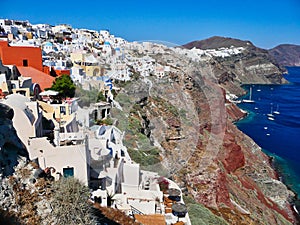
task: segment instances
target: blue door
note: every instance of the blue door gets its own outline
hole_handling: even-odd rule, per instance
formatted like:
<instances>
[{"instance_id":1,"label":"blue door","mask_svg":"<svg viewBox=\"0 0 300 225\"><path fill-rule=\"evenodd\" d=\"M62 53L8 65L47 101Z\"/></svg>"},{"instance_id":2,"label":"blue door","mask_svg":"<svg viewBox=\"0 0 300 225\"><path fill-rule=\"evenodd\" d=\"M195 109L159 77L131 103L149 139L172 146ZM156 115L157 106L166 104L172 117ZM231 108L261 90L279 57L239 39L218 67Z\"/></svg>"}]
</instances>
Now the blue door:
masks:
<instances>
[{"instance_id":1,"label":"blue door","mask_svg":"<svg viewBox=\"0 0 300 225\"><path fill-rule=\"evenodd\" d=\"M63 174L65 178L70 177L74 177L74 168L73 167L71 168L63 168Z\"/></svg>"}]
</instances>

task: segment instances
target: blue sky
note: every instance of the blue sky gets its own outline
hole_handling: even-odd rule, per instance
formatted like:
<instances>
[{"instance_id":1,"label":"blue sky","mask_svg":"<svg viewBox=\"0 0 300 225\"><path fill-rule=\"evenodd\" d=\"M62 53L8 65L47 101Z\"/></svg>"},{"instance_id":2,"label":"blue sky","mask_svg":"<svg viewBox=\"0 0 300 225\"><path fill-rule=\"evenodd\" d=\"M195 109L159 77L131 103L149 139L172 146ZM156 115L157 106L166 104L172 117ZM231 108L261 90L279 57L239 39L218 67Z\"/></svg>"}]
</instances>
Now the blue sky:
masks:
<instances>
[{"instance_id":1,"label":"blue sky","mask_svg":"<svg viewBox=\"0 0 300 225\"><path fill-rule=\"evenodd\" d=\"M177 44L183 44L195 40L201 40L215 35L236 38L244 40L249 40L259 47L266 48L271 48L283 43L300 44L300 0L205 0L193 1L189 0L177 1L178 0L168 1L159 0L143 1L118 0L96 1L79 1L61 0L41 1L1 0L0 5L1 10L0 18L29 20L32 24L41 23L48 23L53 25L63 23L69 24L76 28L87 28L96 30L105 29L109 29L111 33L124 38L130 41L153 40L165 41Z\"/></svg>"}]
</instances>

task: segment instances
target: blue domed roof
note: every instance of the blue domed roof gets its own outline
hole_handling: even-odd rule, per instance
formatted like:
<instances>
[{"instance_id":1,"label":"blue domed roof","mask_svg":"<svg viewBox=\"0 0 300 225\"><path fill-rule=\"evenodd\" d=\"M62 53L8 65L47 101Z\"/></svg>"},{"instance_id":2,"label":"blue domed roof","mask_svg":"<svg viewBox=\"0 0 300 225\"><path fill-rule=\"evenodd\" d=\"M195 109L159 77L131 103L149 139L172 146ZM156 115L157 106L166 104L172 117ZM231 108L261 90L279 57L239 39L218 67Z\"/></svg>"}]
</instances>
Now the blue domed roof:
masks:
<instances>
[{"instance_id":1,"label":"blue domed roof","mask_svg":"<svg viewBox=\"0 0 300 225\"><path fill-rule=\"evenodd\" d=\"M48 47L52 47L54 45L50 42L46 42L44 45Z\"/></svg>"}]
</instances>

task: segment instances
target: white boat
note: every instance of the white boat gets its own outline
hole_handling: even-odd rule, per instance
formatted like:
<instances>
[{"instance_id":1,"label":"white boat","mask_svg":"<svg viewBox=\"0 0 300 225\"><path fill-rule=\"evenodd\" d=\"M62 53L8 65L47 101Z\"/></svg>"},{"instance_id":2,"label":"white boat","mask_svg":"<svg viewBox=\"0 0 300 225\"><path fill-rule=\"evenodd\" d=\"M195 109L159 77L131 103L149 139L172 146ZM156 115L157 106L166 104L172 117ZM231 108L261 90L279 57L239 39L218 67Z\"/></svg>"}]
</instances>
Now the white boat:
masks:
<instances>
[{"instance_id":1,"label":"white boat","mask_svg":"<svg viewBox=\"0 0 300 225\"><path fill-rule=\"evenodd\" d=\"M273 113L279 115L280 114L279 109L279 105L277 103L277 108L274 112L273 110Z\"/></svg>"},{"instance_id":2,"label":"white boat","mask_svg":"<svg viewBox=\"0 0 300 225\"><path fill-rule=\"evenodd\" d=\"M293 208L298 215L299 215L299 213L295 205L293 205Z\"/></svg>"},{"instance_id":3,"label":"white boat","mask_svg":"<svg viewBox=\"0 0 300 225\"><path fill-rule=\"evenodd\" d=\"M262 89L257 89L258 92L262 91L260 90Z\"/></svg>"},{"instance_id":4,"label":"white boat","mask_svg":"<svg viewBox=\"0 0 300 225\"><path fill-rule=\"evenodd\" d=\"M241 100L231 100L230 102L238 104L242 102Z\"/></svg>"},{"instance_id":5,"label":"white boat","mask_svg":"<svg viewBox=\"0 0 300 225\"><path fill-rule=\"evenodd\" d=\"M269 117L273 118L273 120L274 120L273 116L274 118L273 111L273 107L271 105L271 109L270 113L267 114L269 120Z\"/></svg>"},{"instance_id":6,"label":"white boat","mask_svg":"<svg viewBox=\"0 0 300 225\"><path fill-rule=\"evenodd\" d=\"M274 121L276 119L273 117L268 117L268 120Z\"/></svg>"},{"instance_id":7,"label":"white boat","mask_svg":"<svg viewBox=\"0 0 300 225\"><path fill-rule=\"evenodd\" d=\"M249 99L243 99L242 101L245 103L253 103L256 101L252 100L252 87L250 87Z\"/></svg>"}]
</instances>

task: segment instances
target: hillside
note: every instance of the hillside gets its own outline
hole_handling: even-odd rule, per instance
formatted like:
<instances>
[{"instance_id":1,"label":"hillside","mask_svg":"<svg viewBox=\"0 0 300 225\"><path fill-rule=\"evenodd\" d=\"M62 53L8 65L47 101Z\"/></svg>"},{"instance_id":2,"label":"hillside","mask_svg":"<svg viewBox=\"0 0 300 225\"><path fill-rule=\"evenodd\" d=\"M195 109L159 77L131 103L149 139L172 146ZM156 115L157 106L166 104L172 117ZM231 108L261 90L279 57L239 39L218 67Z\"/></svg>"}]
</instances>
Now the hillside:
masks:
<instances>
[{"instance_id":1,"label":"hillside","mask_svg":"<svg viewBox=\"0 0 300 225\"><path fill-rule=\"evenodd\" d=\"M272 55L280 65L287 66L300 66L300 47L299 45L285 44L281 44L283 45L279 45L272 49L268 50L270 55Z\"/></svg>"},{"instance_id":2,"label":"hillside","mask_svg":"<svg viewBox=\"0 0 300 225\"><path fill-rule=\"evenodd\" d=\"M154 213L159 207L167 222L168 216L174 218L169 204L165 207L160 205L160 198L154 199L153 191L160 187L159 178L155 177L151 186L148 182L152 173L147 173L147 178L142 183L142 170L150 170L173 181L180 190L188 211L192 224L231 224L242 225L271 224L288 225L295 224L297 219L292 207L292 202L295 196L279 179L272 165L272 161L253 140L243 133L233 123L247 115L227 96L240 96L245 94L242 84L281 84L287 82L282 75L285 71L266 50L258 48L250 42L231 38L216 37L187 44L185 48L171 48L155 43L122 42L123 54L116 53L120 46L112 47L120 38L116 39L105 31L105 35L112 45L95 38L89 33L84 33L81 37L90 37L91 46L85 46L93 55L102 68L106 68L113 96L102 99L111 102L109 123L119 128L118 133L111 129L107 137L100 135L100 132L86 132L84 140L80 145L86 149L87 158L75 154L79 147L74 141L65 143L64 148L70 147L72 157L61 156L69 170L71 159L84 159L79 171L85 168L96 171L100 166L97 176L89 175L89 179L101 177L99 173L104 172L103 195L100 205L90 205L90 189L76 179L59 177L64 173L63 168L54 174L58 180L54 181L51 171L54 167L54 161L42 170L37 163L29 161L28 151L34 149L39 154L52 149L52 145L46 145L44 149L34 147L35 137L21 142L14 127L12 120L14 113L9 107L0 104L0 157L2 163L0 180L1 209L24 224L90 224L91 220L98 219L101 223L114 224L133 224L133 218L127 216L115 207L120 206L128 215L132 216L125 206L129 202L131 189L137 196L141 187L150 190L145 198L140 198L136 202L148 204L151 196ZM84 124L90 119L103 124L95 115L93 107L91 112L84 117ZM102 208L108 205L108 198L117 202L112 209ZM79 85L92 84L94 80L88 76ZM132 160L140 164L131 174ZM130 178L139 178L135 184L124 182ZM92 92L85 89L86 99L91 99ZM121 194L123 199L113 199L112 194ZM43 157L42 163L47 163L48 159ZM108 192L108 187L114 188L112 193ZM87 131L88 125L79 131ZM103 49L92 48L93 44ZM63 124L61 114L58 121ZM23 143L28 143L27 151ZM129 174L121 172L129 169ZM174 221L167 224L175 224L178 218ZM75 46L70 44L70 50ZM100 84L94 87L101 88ZM57 37L61 39L61 33Z\"/></svg>"},{"instance_id":3,"label":"hillside","mask_svg":"<svg viewBox=\"0 0 300 225\"><path fill-rule=\"evenodd\" d=\"M147 169L157 171L171 177L179 184L186 195L191 196L199 203L204 205L217 215L222 217L230 224L292 224L295 219L289 202L294 195L278 179L268 158L254 141L238 130L233 121L241 118L246 115L238 109L236 105L226 102L225 95L226 90L236 94L241 94L244 90L239 86L244 83L284 83L280 68L264 55L259 55L248 49L244 49L241 53L222 57L208 56L209 52L201 53L196 57L190 52L182 50L169 51L164 54L151 56L160 64L170 66L171 70L166 77L159 79L152 77L139 79L133 82L128 82L116 98L122 107L122 112L117 110L112 114L118 117L120 129L126 130L125 142L134 155L143 154L133 160L142 160L152 155L153 149L158 149L161 162L149 160L143 165ZM210 51L211 55L218 53Z\"/></svg>"},{"instance_id":4,"label":"hillside","mask_svg":"<svg viewBox=\"0 0 300 225\"><path fill-rule=\"evenodd\" d=\"M193 47L206 50L207 49L217 49L222 47L226 48L230 48L231 46L240 47L256 47L249 41L245 41L237 39L224 37L216 36L214 36L207 39L197 41L193 41L189 43L183 45L183 47L190 49L195 48Z\"/></svg>"}]
</instances>

